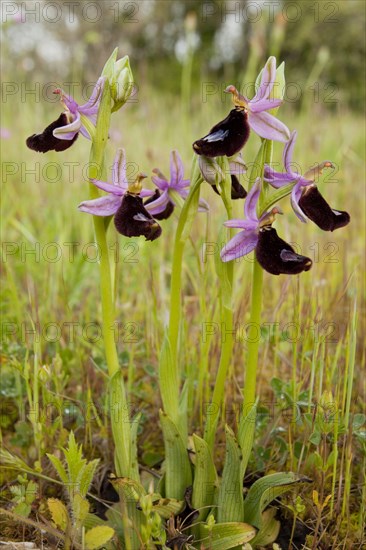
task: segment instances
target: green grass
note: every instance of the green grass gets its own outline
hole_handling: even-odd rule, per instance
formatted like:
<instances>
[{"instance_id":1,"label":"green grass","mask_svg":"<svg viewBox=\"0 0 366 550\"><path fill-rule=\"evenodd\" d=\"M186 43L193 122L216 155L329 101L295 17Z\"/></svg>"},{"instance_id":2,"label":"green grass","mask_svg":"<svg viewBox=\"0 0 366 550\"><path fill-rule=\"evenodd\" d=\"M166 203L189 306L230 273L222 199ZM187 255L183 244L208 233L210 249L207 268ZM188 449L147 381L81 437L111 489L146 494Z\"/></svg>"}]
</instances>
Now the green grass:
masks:
<instances>
[{"instance_id":1,"label":"green grass","mask_svg":"<svg viewBox=\"0 0 366 550\"><path fill-rule=\"evenodd\" d=\"M316 105L313 111L297 114L287 106L280 109L283 121L299 132L295 157L303 170L324 159L331 159L340 169L329 182L325 174L318 186L333 207L350 211L352 224L334 233L324 233L311 223L300 225L287 200L283 202L284 214L275 225L281 236L314 260L312 270L298 277L264 275L264 287L258 385L260 412L253 453L248 469L251 474L290 470L309 476L315 483L300 490L282 500L289 518L295 508L297 517L311 529L305 548L361 548L365 505L365 402L363 336L365 332L364 257L364 131L359 118L340 104L333 116ZM47 475L54 477L45 456L65 444L71 428L89 458L101 457L100 480L105 469L113 469L113 451L106 406L106 366L99 326L101 318L98 272L93 253L93 226L91 216L78 212L77 205L89 196L85 167L89 145L82 137L66 153L38 155L25 148L25 137L44 128L58 113L56 105L24 104L8 106L2 124L12 130L12 139L2 142L4 161L14 163L17 174L3 178L3 239L4 243L2 299L3 354L2 391L4 410L1 418L4 447ZM152 468L164 457L158 418L159 400L157 365L169 308L169 287L175 219L162 222L163 236L152 244L139 239L128 240L109 229L110 254L118 254L115 282L119 356L128 387L132 412L143 412L138 442L140 463ZM184 339L180 361L184 373L192 382L189 386L190 433L202 433L205 407L209 402L218 365L220 340L226 327L220 327L214 256L203 253L214 249L226 211L207 183L201 193L212 207L208 218L198 213L185 254L183 275ZM133 170L151 171L155 166L168 173L169 152L175 147L182 155L189 175L192 142L206 133L228 109L215 97L195 110L189 122L180 115L179 103L173 98L156 96L147 89L141 91L138 104L129 105L116 115L111 126L123 134L120 141L109 140L108 155L111 166L116 146L124 145ZM243 260L235 264L233 291L237 329L230 375L226 382L225 420L234 428L240 410L249 317L251 261ZM4 506L9 505L9 484L16 481L16 472L4 471L2 478ZM215 460L221 472L224 430L221 423L216 442ZM243 152L248 163L255 155L260 140L253 134ZM60 165L63 177L52 183L52 162ZM48 495L58 488L43 480L43 491ZM5 536L13 537L17 529L1 524ZM78 162L72 182L69 177L69 162ZM242 216L242 202L235 201L234 217ZM40 327L40 339L31 335L32 325ZM274 157L280 162L282 147L275 145ZM40 178L23 171L36 168ZM19 116L10 119L13 108L20 110Z\"/></svg>"}]
</instances>

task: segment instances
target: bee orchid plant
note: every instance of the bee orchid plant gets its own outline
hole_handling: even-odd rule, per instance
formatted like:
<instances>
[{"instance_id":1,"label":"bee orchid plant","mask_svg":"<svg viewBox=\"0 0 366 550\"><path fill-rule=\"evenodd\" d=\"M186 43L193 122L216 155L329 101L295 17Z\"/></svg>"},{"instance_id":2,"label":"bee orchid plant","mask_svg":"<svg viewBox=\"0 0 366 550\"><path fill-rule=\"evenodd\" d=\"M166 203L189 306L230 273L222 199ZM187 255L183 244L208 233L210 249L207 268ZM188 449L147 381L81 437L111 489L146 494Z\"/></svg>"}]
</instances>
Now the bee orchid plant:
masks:
<instances>
[{"instance_id":1,"label":"bee orchid plant","mask_svg":"<svg viewBox=\"0 0 366 550\"><path fill-rule=\"evenodd\" d=\"M252 548L275 540L279 527L271 509L263 510L269 502L298 483L308 480L292 473L272 474L255 482L243 499L243 481L254 438L256 407L256 384L259 340L249 340L244 377L244 403L237 434L226 425L226 459L220 480L215 467L215 436L225 395L224 388L232 358L233 334L232 288L235 281L233 261L254 251L250 323L257 327L261 320L263 270L273 275L296 275L310 270L312 263L310 259L295 252L291 245L279 237L274 226L281 211L277 203L289 195L296 215L303 222L310 219L323 230L330 231L347 225L350 220L348 212L332 209L319 192L315 180L322 170L332 166L331 161L325 161L301 175L293 171L291 161L297 135L275 116L282 103L285 86L283 64L277 68L275 57L270 57L258 77L255 96L251 99L245 97L232 85L225 90L232 95L234 108L203 137L193 142L194 153L191 178L185 179L182 159L175 149L170 155L170 179L155 167L152 179L156 190L141 187L147 175L142 171L130 182L126 176L126 152L121 148L116 151L110 184L104 167L111 115L124 105L133 89L133 78L127 56L117 61L116 49L106 64L89 100L83 106L59 89L55 90L66 110L41 133L29 136L27 146L37 152L63 152L74 144L80 133L91 141L89 181L90 197L79 205L79 211L93 215L95 237L101 253L100 277L104 346L108 368L110 420L115 447L115 485L121 499L106 516L123 545L130 548L203 548L234 548L250 542ZM149 242L158 239L164 231L157 220L166 220L174 212L179 213L173 248L169 321L161 347L159 366L159 384L163 408L159 414L165 445L165 460L159 485L144 485L138 467L137 439L138 417L133 423L128 414L128 398L112 329L115 318L112 266L107 243L108 220L113 217L116 231L127 237L144 236ZM191 444L194 461L187 450L189 418L187 399L187 382L183 383L181 359L182 333L182 276L183 256L197 212L207 212L210 206L198 195L205 181L221 196L228 218L224 225L228 236L217 263L221 318L230 335L221 343L220 359L211 400L212 407L206 416L203 438L194 433ZM241 152L252 132L262 139L255 166L260 176L252 169L248 176L248 192L239 181L247 169ZM284 143L283 160L285 172L277 172L272 169L273 142ZM232 218L232 199L243 201L243 219Z\"/></svg>"}]
</instances>

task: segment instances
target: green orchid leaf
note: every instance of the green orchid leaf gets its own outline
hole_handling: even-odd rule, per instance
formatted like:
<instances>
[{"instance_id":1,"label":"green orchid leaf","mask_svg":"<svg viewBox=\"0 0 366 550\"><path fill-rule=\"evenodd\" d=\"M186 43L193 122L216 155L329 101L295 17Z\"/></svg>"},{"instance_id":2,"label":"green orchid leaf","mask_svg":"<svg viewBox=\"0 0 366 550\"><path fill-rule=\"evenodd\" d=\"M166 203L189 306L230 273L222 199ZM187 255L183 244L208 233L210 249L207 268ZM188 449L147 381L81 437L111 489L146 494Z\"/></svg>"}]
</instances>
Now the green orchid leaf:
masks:
<instances>
[{"instance_id":1,"label":"green orchid leaf","mask_svg":"<svg viewBox=\"0 0 366 550\"><path fill-rule=\"evenodd\" d=\"M193 508L199 511L199 514L195 521L196 522L204 521L210 511L209 507L213 504L217 485L217 474L211 451L205 440L194 434L193 439L195 451L195 457L194 476L192 502Z\"/></svg>"},{"instance_id":2,"label":"green orchid leaf","mask_svg":"<svg viewBox=\"0 0 366 550\"><path fill-rule=\"evenodd\" d=\"M183 439L177 426L166 413L160 410L160 420L163 433L165 448L165 496L169 498L174 498L178 500L183 500L186 489L192 485L192 472L191 465L189 460L186 442Z\"/></svg>"},{"instance_id":3,"label":"green orchid leaf","mask_svg":"<svg viewBox=\"0 0 366 550\"><path fill-rule=\"evenodd\" d=\"M167 330L166 332L161 349L159 361L159 386L164 410L174 423L178 423L178 412L179 390L178 375L176 367L173 362L172 352Z\"/></svg>"},{"instance_id":4,"label":"green orchid leaf","mask_svg":"<svg viewBox=\"0 0 366 550\"><path fill-rule=\"evenodd\" d=\"M131 428L128 405L124 389L123 373L119 370L110 380L110 404L111 418L110 418L113 437L115 444L115 465L117 477L130 477L131 445Z\"/></svg>"},{"instance_id":5,"label":"green orchid leaf","mask_svg":"<svg viewBox=\"0 0 366 550\"><path fill-rule=\"evenodd\" d=\"M262 513L269 504L280 495L288 491L295 485L305 482L310 482L310 479L290 472L291 473L276 473L265 476L253 483L249 490L244 503L245 508L244 517L245 521L253 525L259 529L263 526L263 518Z\"/></svg>"},{"instance_id":6,"label":"green orchid leaf","mask_svg":"<svg viewBox=\"0 0 366 550\"><path fill-rule=\"evenodd\" d=\"M201 526L200 534L201 536L200 549L205 550L229 550L252 540L256 534L256 530L249 524L236 522L232 522L228 523L223 523L215 524L212 526L205 525Z\"/></svg>"},{"instance_id":7,"label":"green orchid leaf","mask_svg":"<svg viewBox=\"0 0 366 550\"><path fill-rule=\"evenodd\" d=\"M218 495L218 504L217 517L219 523L235 521L243 521L244 513L243 488L241 475L242 467L242 455L240 447L234 433L229 426L225 426L226 440L226 454L224 467Z\"/></svg>"},{"instance_id":8,"label":"green orchid leaf","mask_svg":"<svg viewBox=\"0 0 366 550\"><path fill-rule=\"evenodd\" d=\"M255 403L249 411L247 415L242 414L239 424L238 430L238 434L237 438L242 452L241 472L240 474L242 482L243 482L247 466L252 449L254 438L257 407Z\"/></svg>"},{"instance_id":9,"label":"green orchid leaf","mask_svg":"<svg viewBox=\"0 0 366 550\"><path fill-rule=\"evenodd\" d=\"M266 546L271 544L277 539L280 529L280 522L275 519L276 508L272 507L263 512L262 517L262 526L255 536L251 542L254 549L258 546Z\"/></svg>"}]
</instances>

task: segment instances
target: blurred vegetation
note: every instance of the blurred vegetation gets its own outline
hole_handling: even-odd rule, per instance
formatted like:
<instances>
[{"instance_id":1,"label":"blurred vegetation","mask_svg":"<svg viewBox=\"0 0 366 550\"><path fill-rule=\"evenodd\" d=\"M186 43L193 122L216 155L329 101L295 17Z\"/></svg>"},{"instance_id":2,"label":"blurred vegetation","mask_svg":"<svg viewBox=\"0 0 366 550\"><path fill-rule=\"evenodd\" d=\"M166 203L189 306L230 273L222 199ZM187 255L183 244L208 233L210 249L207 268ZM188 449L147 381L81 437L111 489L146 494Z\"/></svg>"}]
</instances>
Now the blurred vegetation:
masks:
<instances>
[{"instance_id":1,"label":"blurred vegetation","mask_svg":"<svg viewBox=\"0 0 366 550\"><path fill-rule=\"evenodd\" d=\"M361 110L365 102L364 73L365 61L365 2L361 0L306 1L274 0L270 2L243 0L236 1L156 0L110 1L65 3L60 0L52 2L52 7L45 0L39 3L38 18L25 10L34 9L34 2L22 2L25 22L3 22L3 78L25 82L84 79L85 83L95 78L96 72L116 45L121 53L130 55L136 81L139 85L148 83L161 92L180 93L182 65L192 56L192 97L201 98L200 87L202 82L233 81L240 84L245 74L246 82L251 82L258 69L270 54L285 60L293 83L292 98L297 101L306 93L311 93L330 108L338 101L346 102L353 110Z\"/></svg>"}]
</instances>

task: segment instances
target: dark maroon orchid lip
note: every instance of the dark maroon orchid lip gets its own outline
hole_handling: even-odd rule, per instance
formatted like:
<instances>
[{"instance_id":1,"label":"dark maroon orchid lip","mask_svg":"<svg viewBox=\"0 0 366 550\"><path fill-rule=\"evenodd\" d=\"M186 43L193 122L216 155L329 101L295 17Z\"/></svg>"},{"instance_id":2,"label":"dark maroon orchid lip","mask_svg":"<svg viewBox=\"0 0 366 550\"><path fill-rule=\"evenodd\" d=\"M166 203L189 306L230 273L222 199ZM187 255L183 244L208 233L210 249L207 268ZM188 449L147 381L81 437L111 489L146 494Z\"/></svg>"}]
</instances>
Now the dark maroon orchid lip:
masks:
<instances>
[{"instance_id":1,"label":"dark maroon orchid lip","mask_svg":"<svg viewBox=\"0 0 366 550\"><path fill-rule=\"evenodd\" d=\"M230 157L239 152L244 146L249 136L250 131L247 114L241 109L233 109L226 118L214 126L207 135L193 143L193 148L196 154L209 157L226 156Z\"/></svg>"},{"instance_id":2,"label":"dark maroon orchid lip","mask_svg":"<svg viewBox=\"0 0 366 550\"><path fill-rule=\"evenodd\" d=\"M297 254L291 246L279 237L275 229L270 226L265 226L259 230L258 241L255 250L256 257L260 265L268 272L275 275L286 274L298 274L304 271L308 271L312 266L312 260L308 257Z\"/></svg>"},{"instance_id":3,"label":"dark maroon orchid lip","mask_svg":"<svg viewBox=\"0 0 366 550\"><path fill-rule=\"evenodd\" d=\"M333 231L336 229L346 226L350 221L350 215L346 212L333 209L330 206L321 194L315 185L312 185L305 188L299 200L299 206L306 216L324 231Z\"/></svg>"},{"instance_id":4,"label":"dark maroon orchid lip","mask_svg":"<svg viewBox=\"0 0 366 550\"><path fill-rule=\"evenodd\" d=\"M132 194L127 191L123 197L121 204L114 217L114 223L117 231L123 235L129 237L145 236L145 240L152 241L161 236L162 230L160 226L144 207L142 198L136 194Z\"/></svg>"},{"instance_id":5,"label":"dark maroon orchid lip","mask_svg":"<svg viewBox=\"0 0 366 550\"><path fill-rule=\"evenodd\" d=\"M69 125L69 121L66 113L62 113L57 120L52 123L40 134L34 134L27 139L26 143L29 148L37 152L45 153L52 150L59 152L66 150L74 144L79 134L76 134L72 140L65 140L57 138L53 135L53 131L58 128Z\"/></svg>"}]
</instances>

